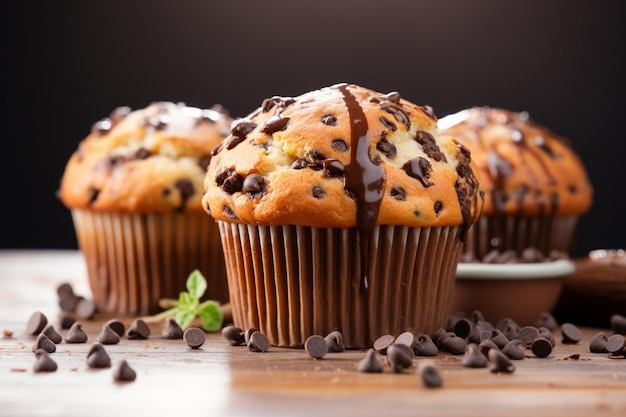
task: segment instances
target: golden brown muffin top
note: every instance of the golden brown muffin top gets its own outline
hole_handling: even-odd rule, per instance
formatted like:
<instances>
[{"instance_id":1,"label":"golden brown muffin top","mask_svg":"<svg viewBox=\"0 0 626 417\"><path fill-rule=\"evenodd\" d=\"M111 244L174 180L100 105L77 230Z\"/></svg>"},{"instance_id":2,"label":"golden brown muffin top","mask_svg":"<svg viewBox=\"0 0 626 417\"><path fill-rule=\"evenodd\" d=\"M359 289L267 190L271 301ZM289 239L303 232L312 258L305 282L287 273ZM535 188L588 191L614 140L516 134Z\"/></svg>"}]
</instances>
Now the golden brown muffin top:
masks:
<instances>
[{"instance_id":1,"label":"golden brown muffin top","mask_svg":"<svg viewBox=\"0 0 626 417\"><path fill-rule=\"evenodd\" d=\"M515 112L503 109L487 107L475 107L441 118L438 123L442 133L452 135L470 150L472 159L478 167L477 173L482 188L485 192L485 203L481 214L486 215L563 216L581 215L589 209L592 203L593 190L582 162L567 139L559 136L531 120L527 112Z\"/></svg>"},{"instance_id":2,"label":"golden brown muffin top","mask_svg":"<svg viewBox=\"0 0 626 417\"><path fill-rule=\"evenodd\" d=\"M59 197L68 208L137 213L202 212L201 199L204 178L212 149L220 143L228 133L232 120L223 108L216 106L210 109L203 109L170 102L156 102L143 109L132 111L127 107L120 107L114 110L111 115L95 123L90 134L82 141L67 163L61 182Z\"/></svg>"},{"instance_id":3,"label":"golden brown muffin top","mask_svg":"<svg viewBox=\"0 0 626 417\"><path fill-rule=\"evenodd\" d=\"M395 92L384 94L352 84L341 83L303 94L297 97L273 97L265 99L260 107L247 116L234 122L230 134L214 152L207 172L203 205L215 219L238 223L261 225L299 225L317 227L372 229L376 225L402 225L418 227L463 226L467 229L478 217L482 201L468 151L451 138L438 133L435 114L429 106L420 106L403 99Z\"/></svg>"}]
</instances>

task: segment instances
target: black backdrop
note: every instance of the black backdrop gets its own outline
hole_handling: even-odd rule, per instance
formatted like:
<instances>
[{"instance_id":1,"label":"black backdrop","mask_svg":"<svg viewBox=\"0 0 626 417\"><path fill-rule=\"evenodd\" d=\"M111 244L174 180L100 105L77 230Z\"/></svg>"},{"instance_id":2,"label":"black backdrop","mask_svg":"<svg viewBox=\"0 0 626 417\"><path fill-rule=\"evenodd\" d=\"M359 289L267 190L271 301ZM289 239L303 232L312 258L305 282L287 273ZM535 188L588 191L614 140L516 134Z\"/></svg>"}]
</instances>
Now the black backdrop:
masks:
<instances>
[{"instance_id":1,"label":"black backdrop","mask_svg":"<svg viewBox=\"0 0 626 417\"><path fill-rule=\"evenodd\" d=\"M569 138L586 165L595 190L594 207L580 219L573 256L582 256L592 249L626 247L626 207L623 177L626 150L624 134L626 29L623 0L509 0L387 0L383 1L341 0L292 1L288 0L172 1L122 0L94 1L6 1L2 4L2 84L1 211L0 248L76 248L70 214L54 196L66 161L93 123L121 104L139 108L157 100L179 101L203 108L219 102L234 116L244 116L269 96L298 94L338 82L353 82L382 92L397 91L415 103L432 105L439 117L472 105L492 105L529 113L538 122Z\"/></svg>"}]
</instances>

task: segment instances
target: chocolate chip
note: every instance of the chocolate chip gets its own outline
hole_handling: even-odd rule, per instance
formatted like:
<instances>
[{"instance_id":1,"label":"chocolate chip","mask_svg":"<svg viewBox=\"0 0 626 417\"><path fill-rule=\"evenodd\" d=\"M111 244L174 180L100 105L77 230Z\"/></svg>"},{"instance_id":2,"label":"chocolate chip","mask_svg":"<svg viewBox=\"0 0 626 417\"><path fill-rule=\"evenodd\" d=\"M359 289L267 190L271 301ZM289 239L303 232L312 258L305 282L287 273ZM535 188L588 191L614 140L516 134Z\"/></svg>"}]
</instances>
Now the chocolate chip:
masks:
<instances>
[{"instance_id":1,"label":"chocolate chip","mask_svg":"<svg viewBox=\"0 0 626 417\"><path fill-rule=\"evenodd\" d=\"M41 334L43 334L47 336L54 344L58 344L62 342L62 337L56 330L52 324L48 323L41 332Z\"/></svg>"},{"instance_id":2,"label":"chocolate chip","mask_svg":"<svg viewBox=\"0 0 626 417\"><path fill-rule=\"evenodd\" d=\"M193 183L188 179L179 179L174 183L174 187L179 191L181 200L180 205L175 209L178 211L183 211L185 207L187 202L193 195L195 191Z\"/></svg>"},{"instance_id":3,"label":"chocolate chip","mask_svg":"<svg viewBox=\"0 0 626 417\"><path fill-rule=\"evenodd\" d=\"M431 336L432 341L436 344L438 340L446 331L446 329L442 328L437 328L439 329L435 330Z\"/></svg>"},{"instance_id":4,"label":"chocolate chip","mask_svg":"<svg viewBox=\"0 0 626 417\"><path fill-rule=\"evenodd\" d=\"M242 190L243 182L241 176L233 169L229 169L217 175L215 179L217 185L224 191L230 194L233 194Z\"/></svg>"},{"instance_id":5,"label":"chocolate chip","mask_svg":"<svg viewBox=\"0 0 626 417\"><path fill-rule=\"evenodd\" d=\"M118 333L114 331L111 327L107 325L103 325L100 333L97 339L101 344L106 345L116 344L120 342L120 337Z\"/></svg>"},{"instance_id":6,"label":"chocolate chip","mask_svg":"<svg viewBox=\"0 0 626 417\"><path fill-rule=\"evenodd\" d=\"M232 208L227 205L224 205L223 210L224 214L229 218L234 220L239 218L237 216L232 209Z\"/></svg>"},{"instance_id":7,"label":"chocolate chip","mask_svg":"<svg viewBox=\"0 0 626 417\"><path fill-rule=\"evenodd\" d=\"M436 201L434 205L434 211L437 216L443 208L443 203L440 201Z\"/></svg>"},{"instance_id":8,"label":"chocolate chip","mask_svg":"<svg viewBox=\"0 0 626 417\"><path fill-rule=\"evenodd\" d=\"M232 124L231 129L231 136L225 140L226 149L230 150L246 139L247 135L254 130L258 125L245 119L239 119Z\"/></svg>"},{"instance_id":9,"label":"chocolate chip","mask_svg":"<svg viewBox=\"0 0 626 417\"><path fill-rule=\"evenodd\" d=\"M75 313L76 312L77 316L85 320L91 320L95 315L97 310L95 302L83 298L77 302Z\"/></svg>"},{"instance_id":10,"label":"chocolate chip","mask_svg":"<svg viewBox=\"0 0 626 417\"><path fill-rule=\"evenodd\" d=\"M131 324L128 329L125 336L129 339L148 339L150 335L150 329L144 320L140 319L135 319Z\"/></svg>"},{"instance_id":11,"label":"chocolate chip","mask_svg":"<svg viewBox=\"0 0 626 417\"><path fill-rule=\"evenodd\" d=\"M462 365L466 367L473 368L482 368L487 367L488 363L487 357L481 351L477 344L473 343L469 343L467 349L467 350L461 361Z\"/></svg>"},{"instance_id":12,"label":"chocolate chip","mask_svg":"<svg viewBox=\"0 0 626 417\"><path fill-rule=\"evenodd\" d=\"M417 356L436 356L439 352L438 348L432 339L428 334L422 334L417 337L417 340L413 347L414 354Z\"/></svg>"},{"instance_id":13,"label":"chocolate chip","mask_svg":"<svg viewBox=\"0 0 626 417\"><path fill-rule=\"evenodd\" d=\"M626 316L624 316L620 314L613 314L610 318L610 323L611 327L614 332L619 334L626 335Z\"/></svg>"},{"instance_id":14,"label":"chocolate chip","mask_svg":"<svg viewBox=\"0 0 626 417\"><path fill-rule=\"evenodd\" d=\"M283 117L278 113L268 118L259 131L263 133L270 134L270 135L276 132L281 131L286 129L290 119L289 117Z\"/></svg>"},{"instance_id":15,"label":"chocolate chip","mask_svg":"<svg viewBox=\"0 0 626 417\"><path fill-rule=\"evenodd\" d=\"M443 384L443 380L440 372L438 368L434 363L429 361L421 362L418 368L418 374L423 386L429 388L440 388Z\"/></svg>"},{"instance_id":16,"label":"chocolate chip","mask_svg":"<svg viewBox=\"0 0 626 417\"><path fill-rule=\"evenodd\" d=\"M427 156L432 159L436 161L441 161L446 162L445 155L441 151L433 135L428 132L424 131L416 131L415 139L422 147Z\"/></svg>"},{"instance_id":17,"label":"chocolate chip","mask_svg":"<svg viewBox=\"0 0 626 417\"><path fill-rule=\"evenodd\" d=\"M334 139L331 144L332 149L339 152L347 152L349 148L348 144L342 139Z\"/></svg>"},{"instance_id":18,"label":"chocolate chip","mask_svg":"<svg viewBox=\"0 0 626 417\"><path fill-rule=\"evenodd\" d=\"M478 346L481 352L486 356L487 356L489 351L493 349L497 350L501 350L500 349L491 339L486 339L484 340L478 344Z\"/></svg>"},{"instance_id":19,"label":"chocolate chip","mask_svg":"<svg viewBox=\"0 0 626 417\"><path fill-rule=\"evenodd\" d=\"M296 159L290 166L290 168L297 170L303 169L308 167L310 165L309 162L304 159Z\"/></svg>"},{"instance_id":20,"label":"chocolate chip","mask_svg":"<svg viewBox=\"0 0 626 417\"><path fill-rule=\"evenodd\" d=\"M250 335L249 341L247 345L250 351L257 352L267 352L270 348L270 343L268 338L264 334L259 331L256 331Z\"/></svg>"},{"instance_id":21,"label":"chocolate chip","mask_svg":"<svg viewBox=\"0 0 626 417\"><path fill-rule=\"evenodd\" d=\"M183 338L183 330L178 323L174 318L170 318L166 320L166 323L162 330L161 335L166 339L179 339Z\"/></svg>"},{"instance_id":22,"label":"chocolate chip","mask_svg":"<svg viewBox=\"0 0 626 417\"><path fill-rule=\"evenodd\" d=\"M323 123L326 125L331 126L336 126L337 124L337 117L334 115L330 114L326 114L322 116L321 121Z\"/></svg>"},{"instance_id":23,"label":"chocolate chip","mask_svg":"<svg viewBox=\"0 0 626 417\"><path fill-rule=\"evenodd\" d=\"M64 312L62 312L59 316L59 325L61 329L66 330L70 328L75 322L75 320L73 316Z\"/></svg>"},{"instance_id":24,"label":"chocolate chip","mask_svg":"<svg viewBox=\"0 0 626 417\"><path fill-rule=\"evenodd\" d=\"M426 188L432 185L432 183L428 181L432 167L429 161L422 157L417 157L410 160L405 163L402 168L408 175L414 178L419 180L422 185Z\"/></svg>"},{"instance_id":25,"label":"chocolate chip","mask_svg":"<svg viewBox=\"0 0 626 417\"><path fill-rule=\"evenodd\" d=\"M549 329L550 331L554 331L558 329L559 325L557 321L553 315L551 313L547 312L541 312L540 316L535 324L535 327L539 328L540 327L545 327Z\"/></svg>"},{"instance_id":26,"label":"chocolate chip","mask_svg":"<svg viewBox=\"0 0 626 417\"><path fill-rule=\"evenodd\" d=\"M40 333L37 338L32 347L32 351L35 352L40 349L47 351L48 353L52 353L56 351L56 346L44 333Z\"/></svg>"},{"instance_id":27,"label":"chocolate chip","mask_svg":"<svg viewBox=\"0 0 626 417\"><path fill-rule=\"evenodd\" d=\"M308 355L315 359L320 359L324 357L328 353L329 347L327 342L325 338L321 336L317 335L311 335L306 339L304 344L304 348Z\"/></svg>"},{"instance_id":28,"label":"chocolate chip","mask_svg":"<svg viewBox=\"0 0 626 417\"><path fill-rule=\"evenodd\" d=\"M382 355L386 355L387 348L393 344L395 340L394 336L392 335L383 335L376 339L373 344L373 347L376 351L377 352Z\"/></svg>"},{"instance_id":29,"label":"chocolate chip","mask_svg":"<svg viewBox=\"0 0 626 417\"><path fill-rule=\"evenodd\" d=\"M489 368L490 372L495 373L511 373L515 371L515 366L506 355L499 350L492 349L488 351Z\"/></svg>"},{"instance_id":30,"label":"chocolate chip","mask_svg":"<svg viewBox=\"0 0 626 417\"><path fill-rule=\"evenodd\" d=\"M415 343L415 338L414 334L410 331L405 331L396 337L394 343L399 344L403 344L413 348L413 347Z\"/></svg>"},{"instance_id":31,"label":"chocolate chip","mask_svg":"<svg viewBox=\"0 0 626 417\"><path fill-rule=\"evenodd\" d=\"M520 360L524 359L525 355L523 349L520 347L523 346L521 341L517 339L513 339L502 348L502 353L504 353L509 359L514 360Z\"/></svg>"},{"instance_id":32,"label":"chocolate chip","mask_svg":"<svg viewBox=\"0 0 626 417\"><path fill-rule=\"evenodd\" d=\"M334 353L338 352L342 352L346 349L343 340L343 336L341 332L337 331L331 331L325 338L329 348L329 352L333 352Z\"/></svg>"},{"instance_id":33,"label":"chocolate chip","mask_svg":"<svg viewBox=\"0 0 626 417\"><path fill-rule=\"evenodd\" d=\"M37 335L41 332L48 322L47 318L41 311L35 311L30 317L27 323L26 330L27 334L32 335Z\"/></svg>"},{"instance_id":34,"label":"chocolate chip","mask_svg":"<svg viewBox=\"0 0 626 417\"><path fill-rule=\"evenodd\" d=\"M58 303L59 306L62 311L71 313L75 312L78 302L85 298L77 295L73 293L65 293L59 296ZM97 191L98 190L92 190L96 192L94 197L91 189L90 191L93 197L90 197L90 203L93 203L97 197Z\"/></svg>"},{"instance_id":35,"label":"chocolate chip","mask_svg":"<svg viewBox=\"0 0 626 417\"><path fill-rule=\"evenodd\" d=\"M203 169L202 170L206 172L210 163L212 156L210 155L205 155L200 158L198 162L199 166Z\"/></svg>"},{"instance_id":36,"label":"chocolate chip","mask_svg":"<svg viewBox=\"0 0 626 417\"><path fill-rule=\"evenodd\" d=\"M386 349L386 354L387 360L389 364L394 372L399 373L406 369L410 368L412 365L412 361L415 355L412 349L408 346L404 344L398 344L394 343Z\"/></svg>"},{"instance_id":37,"label":"chocolate chip","mask_svg":"<svg viewBox=\"0 0 626 417\"><path fill-rule=\"evenodd\" d=\"M463 318L456 321L453 328L453 332L458 336L462 338L467 338L470 334L474 326L472 322L467 318Z\"/></svg>"},{"instance_id":38,"label":"chocolate chip","mask_svg":"<svg viewBox=\"0 0 626 417\"><path fill-rule=\"evenodd\" d=\"M265 194L267 188L264 177L258 174L250 174L244 179L242 187L242 192L246 193L250 199L259 198Z\"/></svg>"},{"instance_id":39,"label":"chocolate chip","mask_svg":"<svg viewBox=\"0 0 626 417\"><path fill-rule=\"evenodd\" d=\"M124 336L125 331L125 327L123 323L119 320L115 319L111 319L104 323L104 326L109 326L116 333L121 337Z\"/></svg>"},{"instance_id":40,"label":"chocolate chip","mask_svg":"<svg viewBox=\"0 0 626 417\"><path fill-rule=\"evenodd\" d=\"M357 369L359 372L372 373L380 373L384 370L381 361L378 359L376 350L372 348L369 348L364 358L359 361L357 365Z\"/></svg>"},{"instance_id":41,"label":"chocolate chip","mask_svg":"<svg viewBox=\"0 0 626 417\"><path fill-rule=\"evenodd\" d=\"M391 143L390 144L384 135L377 143L376 145L376 149L385 155L387 158L392 159L396 157L397 153L397 149L395 145Z\"/></svg>"},{"instance_id":42,"label":"chocolate chip","mask_svg":"<svg viewBox=\"0 0 626 417\"><path fill-rule=\"evenodd\" d=\"M455 333L450 331L445 331L444 333L439 336L435 342L436 345L441 351L446 350L445 347L446 339L450 338L451 337L457 337Z\"/></svg>"},{"instance_id":43,"label":"chocolate chip","mask_svg":"<svg viewBox=\"0 0 626 417\"><path fill-rule=\"evenodd\" d=\"M56 362L52 359L47 351L43 349L38 349L35 353L36 360L33 366L33 371L37 373L44 372L53 372L57 370L57 366Z\"/></svg>"},{"instance_id":44,"label":"chocolate chip","mask_svg":"<svg viewBox=\"0 0 626 417\"><path fill-rule=\"evenodd\" d=\"M90 368L107 368L111 366L111 360L109 355L102 344L98 342L95 342L88 351L86 360L87 364Z\"/></svg>"},{"instance_id":45,"label":"chocolate chip","mask_svg":"<svg viewBox=\"0 0 626 417\"><path fill-rule=\"evenodd\" d=\"M550 341L542 337L538 337L532 342L531 347L532 352L535 356L540 358L544 358L550 355L553 347Z\"/></svg>"},{"instance_id":46,"label":"chocolate chip","mask_svg":"<svg viewBox=\"0 0 626 417\"><path fill-rule=\"evenodd\" d=\"M397 131L397 127L395 123L384 116L380 116L379 119L379 120L383 125L385 127L389 129L393 132Z\"/></svg>"},{"instance_id":47,"label":"chocolate chip","mask_svg":"<svg viewBox=\"0 0 626 417\"><path fill-rule=\"evenodd\" d=\"M249 327L244 333L244 341L247 346L249 344L251 335L257 331L258 331L258 329L254 327Z\"/></svg>"},{"instance_id":48,"label":"chocolate chip","mask_svg":"<svg viewBox=\"0 0 626 417\"><path fill-rule=\"evenodd\" d=\"M193 349L197 349L201 347L204 343L206 339L205 332L201 329L196 327L192 327L185 330L183 334L183 338L186 343L189 347Z\"/></svg>"},{"instance_id":49,"label":"chocolate chip","mask_svg":"<svg viewBox=\"0 0 626 417\"><path fill-rule=\"evenodd\" d=\"M75 322L66 333L64 338L66 343L85 343L88 339L87 335L82 328L82 324L78 322Z\"/></svg>"},{"instance_id":50,"label":"chocolate chip","mask_svg":"<svg viewBox=\"0 0 626 417\"><path fill-rule=\"evenodd\" d=\"M390 196L396 199L396 200L405 201L406 199L406 194L405 189L399 186L394 186L390 191Z\"/></svg>"},{"instance_id":51,"label":"chocolate chip","mask_svg":"<svg viewBox=\"0 0 626 417\"><path fill-rule=\"evenodd\" d=\"M538 335L538 329L534 326L524 326L519 330L518 334L518 338L527 348L531 345L533 341Z\"/></svg>"},{"instance_id":52,"label":"chocolate chip","mask_svg":"<svg viewBox=\"0 0 626 417\"><path fill-rule=\"evenodd\" d=\"M70 297L72 297L76 295L71 284L69 283L61 283L61 284L57 286L57 294L59 298Z\"/></svg>"},{"instance_id":53,"label":"chocolate chip","mask_svg":"<svg viewBox=\"0 0 626 417\"><path fill-rule=\"evenodd\" d=\"M613 334L607 339L606 344L606 348L608 352L614 355L620 355L625 347L625 340L623 335L619 334Z\"/></svg>"},{"instance_id":54,"label":"chocolate chip","mask_svg":"<svg viewBox=\"0 0 626 417\"><path fill-rule=\"evenodd\" d=\"M113 377L115 381L120 382L130 382L136 380L136 373L128 364L126 360L122 359L116 367L113 372Z\"/></svg>"},{"instance_id":55,"label":"chocolate chip","mask_svg":"<svg viewBox=\"0 0 626 417\"><path fill-rule=\"evenodd\" d=\"M245 345L245 337L244 333L242 329L233 325L229 325L231 326L226 326L222 328L221 332L223 337L228 341L230 345L234 346Z\"/></svg>"},{"instance_id":56,"label":"chocolate chip","mask_svg":"<svg viewBox=\"0 0 626 417\"><path fill-rule=\"evenodd\" d=\"M562 343L567 344L575 344L579 342L582 337L582 333L578 327L571 323L564 323L561 325Z\"/></svg>"},{"instance_id":57,"label":"chocolate chip","mask_svg":"<svg viewBox=\"0 0 626 417\"><path fill-rule=\"evenodd\" d=\"M491 340L497 345L499 349L503 349L510 341L500 330L496 329L492 330L492 335Z\"/></svg>"},{"instance_id":58,"label":"chocolate chip","mask_svg":"<svg viewBox=\"0 0 626 417\"><path fill-rule=\"evenodd\" d=\"M141 147L134 153L134 159L138 159L141 160L149 158L152 154L150 151L145 148Z\"/></svg>"},{"instance_id":59,"label":"chocolate chip","mask_svg":"<svg viewBox=\"0 0 626 417\"><path fill-rule=\"evenodd\" d=\"M591 352L596 353L608 353L607 346L607 335L603 332L597 332L590 343L589 347Z\"/></svg>"},{"instance_id":60,"label":"chocolate chip","mask_svg":"<svg viewBox=\"0 0 626 417\"><path fill-rule=\"evenodd\" d=\"M318 186L319 185L314 185L311 192L313 197L317 199L320 199L324 197L325 196L325 192L322 187Z\"/></svg>"},{"instance_id":61,"label":"chocolate chip","mask_svg":"<svg viewBox=\"0 0 626 417\"><path fill-rule=\"evenodd\" d=\"M467 343L464 338L462 338L453 334L452 336L444 338L442 344L443 349L453 355L461 355L465 353L467 347Z\"/></svg>"}]
</instances>

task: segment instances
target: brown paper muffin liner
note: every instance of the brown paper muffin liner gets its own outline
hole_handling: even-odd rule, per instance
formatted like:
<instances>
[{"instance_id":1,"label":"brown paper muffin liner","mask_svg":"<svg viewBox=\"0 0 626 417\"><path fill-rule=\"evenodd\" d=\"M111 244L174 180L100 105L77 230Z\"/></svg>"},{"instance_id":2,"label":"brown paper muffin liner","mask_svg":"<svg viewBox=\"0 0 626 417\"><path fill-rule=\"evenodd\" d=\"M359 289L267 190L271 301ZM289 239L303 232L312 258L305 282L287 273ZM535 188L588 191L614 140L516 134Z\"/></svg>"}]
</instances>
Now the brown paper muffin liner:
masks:
<instances>
[{"instance_id":1,"label":"brown paper muffin liner","mask_svg":"<svg viewBox=\"0 0 626 417\"><path fill-rule=\"evenodd\" d=\"M85 260L91 289L98 311L123 315L146 315L160 312L158 301L163 298L178 298L180 291L186 290L186 278L195 269L199 269L207 279L208 287L203 298L228 302L228 288L219 232L214 220L205 214L138 214L95 212L84 210L71 210L79 246Z\"/></svg>"},{"instance_id":2,"label":"brown paper muffin liner","mask_svg":"<svg viewBox=\"0 0 626 417\"><path fill-rule=\"evenodd\" d=\"M325 335L337 329L343 334L345 348L362 348L371 347L375 339L386 334L398 335L406 330L416 334L431 333L446 324L460 250L459 228L415 228L399 226L378 226L371 235L370 246L368 288L364 289L361 284L359 240L357 229L316 228L301 226L254 226L218 221L225 255L234 324L245 330L253 327L263 332L274 346L301 347L310 335Z\"/></svg>"},{"instance_id":3,"label":"brown paper muffin liner","mask_svg":"<svg viewBox=\"0 0 626 417\"><path fill-rule=\"evenodd\" d=\"M514 250L520 259L525 249L534 248L541 252L545 258L552 258L555 251L567 254L571 248L578 217L544 217L504 216L489 216L483 215L478 220L469 230L467 239L463 247L462 261L480 261L489 253L496 248L499 252Z\"/></svg>"}]
</instances>

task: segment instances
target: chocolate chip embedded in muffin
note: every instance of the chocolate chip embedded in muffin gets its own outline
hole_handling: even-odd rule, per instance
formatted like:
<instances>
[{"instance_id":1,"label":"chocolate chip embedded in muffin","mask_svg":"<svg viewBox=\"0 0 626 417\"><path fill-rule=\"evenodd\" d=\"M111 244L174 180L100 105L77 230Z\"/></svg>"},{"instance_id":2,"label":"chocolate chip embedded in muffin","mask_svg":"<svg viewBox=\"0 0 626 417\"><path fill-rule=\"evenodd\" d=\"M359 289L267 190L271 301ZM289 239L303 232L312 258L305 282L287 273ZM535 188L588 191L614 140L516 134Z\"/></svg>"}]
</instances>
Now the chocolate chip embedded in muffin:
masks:
<instances>
[{"instance_id":1,"label":"chocolate chip embedded in muffin","mask_svg":"<svg viewBox=\"0 0 626 417\"><path fill-rule=\"evenodd\" d=\"M323 115L321 119L322 123L329 126L336 126L337 124L337 118L335 115L331 114L325 114L327 115Z\"/></svg>"},{"instance_id":2,"label":"chocolate chip embedded in muffin","mask_svg":"<svg viewBox=\"0 0 626 417\"><path fill-rule=\"evenodd\" d=\"M433 136L433 135L425 131L417 131L415 136L415 140L421 145L425 153L431 158L436 161L441 161L445 162L447 161L444 154L442 153Z\"/></svg>"},{"instance_id":3,"label":"chocolate chip embedded in muffin","mask_svg":"<svg viewBox=\"0 0 626 417\"><path fill-rule=\"evenodd\" d=\"M234 122L231 128L231 136L226 139L225 146L228 151L233 148L246 139L247 135L254 130L257 126L257 124L246 120L247 119L241 119L238 121Z\"/></svg>"},{"instance_id":4,"label":"chocolate chip embedded in muffin","mask_svg":"<svg viewBox=\"0 0 626 417\"><path fill-rule=\"evenodd\" d=\"M246 193L250 199L259 198L263 196L267 191L267 186L264 177L258 174L250 174L244 179L242 187L242 192Z\"/></svg>"},{"instance_id":5,"label":"chocolate chip embedded in muffin","mask_svg":"<svg viewBox=\"0 0 626 417\"><path fill-rule=\"evenodd\" d=\"M426 188L432 185L428 180L432 167L429 161L422 157L417 157L406 162L402 167L408 175L419 180L425 188Z\"/></svg>"},{"instance_id":6,"label":"chocolate chip embedded in muffin","mask_svg":"<svg viewBox=\"0 0 626 417\"><path fill-rule=\"evenodd\" d=\"M397 130L397 125L393 122L384 116L381 116L379 119L380 121L383 125L384 126L389 129L393 132Z\"/></svg>"},{"instance_id":7,"label":"chocolate chip embedded in muffin","mask_svg":"<svg viewBox=\"0 0 626 417\"><path fill-rule=\"evenodd\" d=\"M332 149L339 152L347 152L349 149L349 147L345 140L341 139L334 139L331 144Z\"/></svg>"},{"instance_id":8,"label":"chocolate chip embedded in muffin","mask_svg":"<svg viewBox=\"0 0 626 417\"><path fill-rule=\"evenodd\" d=\"M436 201L434 205L434 210L436 215L438 215L441 211L443 207L443 203L440 201Z\"/></svg>"},{"instance_id":9,"label":"chocolate chip embedded in muffin","mask_svg":"<svg viewBox=\"0 0 626 417\"><path fill-rule=\"evenodd\" d=\"M319 199L323 198L326 194L322 187L315 185L312 189L312 196L317 199Z\"/></svg>"},{"instance_id":10,"label":"chocolate chip embedded in muffin","mask_svg":"<svg viewBox=\"0 0 626 417\"><path fill-rule=\"evenodd\" d=\"M399 186L394 186L390 191L390 195L396 199L396 200L405 201L406 199L406 194L405 189Z\"/></svg>"},{"instance_id":11,"label":"chocolate chip embedded in muffin","mask_svg":"<svg viewBox=\"0 0 626 417\"><path fill-rule=\"evenodd\" d=\"M377 143L376 145L376 149L383 153L387 158L392 159L397 155L397 150L395 145L391 143L389 143L385 135L382 135L380 139Z\"/></svg>"},{"instance_id":12,"label":"chocolate chip embedded in muffin","mask_svg":"<svg viewBox=\"0 0 626 417\"><path fill-rule=\"evenodd\" d=\"M177 211L183 211L188 200L195 192L193 184L189 179L179 179L174 183L174 187L180 192L181 201Z\"/></svg>"},{"instance_id":13,"label":"chocolate chip embedded in muffin","mask_svg":"<svg viewBox=\"0 0 626 417\"><path fill-rule=\"evenodd\" d=\"M230 194L234 194L234 193L242 190L243 182L241 177L234 169L229 169L219 174L215 179L216 184L226 192Z\"/></svg>"},{"instance_id":14,"label":"chocolate chip embedded in muffin","mask_svg":"<svg viewBox=\"0 0 626 417\"><path fill-rule=\"evenodd\" d=\"M238 218L232 209L232 208L226 205L223 208L223 210L226 216L231 219L235 220L238 219Z\"/></svg>"}]
</instances>

